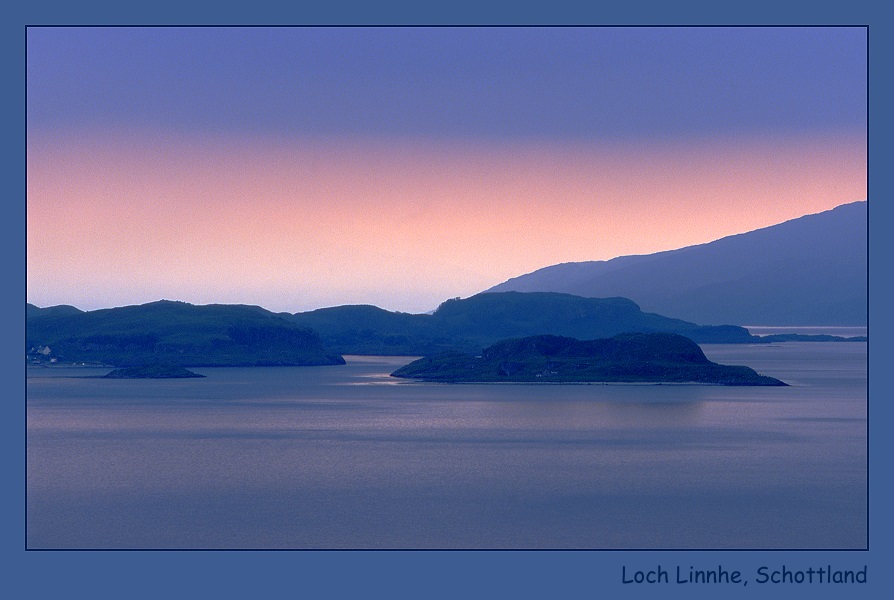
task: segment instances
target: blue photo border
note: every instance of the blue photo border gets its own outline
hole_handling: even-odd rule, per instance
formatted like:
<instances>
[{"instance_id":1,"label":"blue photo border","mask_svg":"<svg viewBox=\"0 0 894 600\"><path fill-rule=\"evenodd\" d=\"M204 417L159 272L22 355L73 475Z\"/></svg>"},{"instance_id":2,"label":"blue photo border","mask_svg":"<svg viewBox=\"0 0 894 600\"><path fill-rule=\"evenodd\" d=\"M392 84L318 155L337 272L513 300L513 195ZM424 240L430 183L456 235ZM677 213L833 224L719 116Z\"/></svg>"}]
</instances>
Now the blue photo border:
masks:
<instances>
[{"instance_id":1,"label":"blue photo border","mask_svg":"<svg viewBox=\"0 0 894 600\"><path fill-rule=\"evenodd\" d=\"M886 430L892 418L890 385L883 379L890 364L887 257L890 236L885 230L890 221L890 83L891 29L881 10L854 0L829 9L805 2L752 2L747 4L634 2L584 8L582 3L553 1L534 8L514 3L454 3L338 2L291 6L259 0L232 9L222 3L179 1L127 5L119 2L34 2L10 10L2 25L4 92L3 181L7 183L2 234L4 272L10 281L2 293L4 395L0 438L4 479L0 525L4 588L23 598L91 597L96 598L352 598L363 597L420 598L636 598L790 597L803 594L812 598L881 597L894 588L888 580L891 562L890 474L891 436ZM869 27L870 75L870 356L870 551L627 552L566 551L319 551L274 552L254 551L126 551L122 552L26 551L24 519L24 363L21 352L24 335L25 269L25 42L25 25L303 24L399 25L420 24L467 25L853 25ZM620 569L651 569L660 564L670 571L674 566L735 569L751 574L761 565L802 569L830 564L839 569L867 569L868 583L856 586L787 584L758 586L623 585Z\"/></svg>"}]
</instances>

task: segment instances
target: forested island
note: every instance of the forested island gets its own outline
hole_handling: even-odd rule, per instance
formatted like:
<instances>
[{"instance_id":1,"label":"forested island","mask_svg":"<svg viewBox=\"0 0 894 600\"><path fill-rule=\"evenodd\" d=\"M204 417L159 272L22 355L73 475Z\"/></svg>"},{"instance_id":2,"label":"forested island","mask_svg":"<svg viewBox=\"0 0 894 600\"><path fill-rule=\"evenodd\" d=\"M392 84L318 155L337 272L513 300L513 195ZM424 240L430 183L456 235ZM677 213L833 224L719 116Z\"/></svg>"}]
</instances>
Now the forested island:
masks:
<instances>
[{"instance_id":1,"label":"forested island","mask_svg":"<svg viewBox=\"0 0 894 600\"><path fill-rule=\"evenodd\" d=\"M395 371L392 376L433 382L458 383L524 382L529 383L690 383L743 386L786 386L781 380L758 374L749 367L721 365L708 360L698 345L683 336L666 333L634 334L617 335L611 338L585 341L562 336L542 335L502 341L487 348L479 355L451 352L419 359Z\"/></svg>"}]
</instances>

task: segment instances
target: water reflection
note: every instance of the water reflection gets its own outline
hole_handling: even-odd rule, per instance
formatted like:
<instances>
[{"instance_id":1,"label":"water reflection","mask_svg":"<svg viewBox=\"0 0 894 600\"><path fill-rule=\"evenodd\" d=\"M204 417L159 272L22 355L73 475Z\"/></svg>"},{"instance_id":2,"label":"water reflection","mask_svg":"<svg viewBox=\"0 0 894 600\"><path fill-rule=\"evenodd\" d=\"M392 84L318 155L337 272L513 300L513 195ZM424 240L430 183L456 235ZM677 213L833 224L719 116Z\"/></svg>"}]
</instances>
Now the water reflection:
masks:
<instances>
[{"instance_id":1,"label":"water reflection","mask_svg":"<svg viewBox=\"0 0 894 600\"><path fill-rule=\"evenodd\" d=\"M295 548L863 548L866 543L866 344L706 347L706 355L719 362L747 365L798 385L786 388L736 388L690 385L502 385L395 383L387 374L410 360L398 357L353 357L343 367L247 369L198 369L207 379L154 382L78 378L84 371L29 371L27 417L28 546L34 548L146 547Z\"/></svg>"}]
</instances>

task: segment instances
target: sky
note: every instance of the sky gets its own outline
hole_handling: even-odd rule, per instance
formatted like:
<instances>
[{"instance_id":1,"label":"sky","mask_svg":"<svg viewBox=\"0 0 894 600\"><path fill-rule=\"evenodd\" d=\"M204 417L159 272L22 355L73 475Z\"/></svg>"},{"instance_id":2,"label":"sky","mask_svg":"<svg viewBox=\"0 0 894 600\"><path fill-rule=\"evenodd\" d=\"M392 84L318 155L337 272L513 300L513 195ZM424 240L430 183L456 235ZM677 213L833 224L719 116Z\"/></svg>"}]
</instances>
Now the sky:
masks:
<instances>
[{"instance_id":1,"label":"sky","mask_svg":"<svg viewBox=\"0 0 894 600\"><path fill-rule=\"evenodd\" d=\"M200 304L241 302L288 313L347 304L371 304L400 312L428 312L448 298L470 296L508 279L548 265L670 250L760 228L867 198L867 36L865 28L124 28L29 28L27 32L27 300L39 306L69 304L88 310L170 299Z\"/></svg>"}]
</instances>

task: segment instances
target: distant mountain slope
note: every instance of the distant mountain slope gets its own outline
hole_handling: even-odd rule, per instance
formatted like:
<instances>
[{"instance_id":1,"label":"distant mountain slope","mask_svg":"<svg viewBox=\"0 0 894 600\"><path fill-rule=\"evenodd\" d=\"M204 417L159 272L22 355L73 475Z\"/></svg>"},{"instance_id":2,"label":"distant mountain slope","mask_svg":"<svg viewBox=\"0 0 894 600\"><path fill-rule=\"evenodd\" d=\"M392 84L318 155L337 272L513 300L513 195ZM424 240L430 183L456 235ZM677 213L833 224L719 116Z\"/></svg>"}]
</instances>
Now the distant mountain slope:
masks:
<instances>
[{"instance_id":1,"label":"distant mountain slope","mask_svg":"<svg viewBox=\"0 0 894 600\"><path fill-rule=\"evenodd\" d=\"M447 300L432 314L392 313L373 306L345 306L328 308L292 315L293 323L318 331L325 345L342 354L428 355L443 351L477 352L502 339L548 334L590 339L606 337L629 332L668 332L686 336L698 342L715 343L745 343L759 341L741 327L705 327L684 321L642 312L635 303L624 298L586 298L562 293L505 293L480 294L466 299Z\"/></svg>"},{"instance_id":2,"label":"distant mountain slope","mask_svg":"<svg viewBox=\"0 0 894 600\"><path fill-rule=\"evenodd\" d=\"M260 307L237 305L217 305L197 306L183 302L160 301L147 304L84 312L56 307L41 309L29 306L26 315L26 353L32 362L90 363L126 367L162 362L182 366L303 365L344 364L343 357L326 351L318 335Z\"/></svg>"},{"instance_id":3,"label":"distant mountain slope","mask_svg":"<svg viewBox=\"0 0 894 600\"><path fill-rule=\"evenodd\" d=\"M632 299L644 310L704 324L799 325L866 325L868 289L868 204L864 201L843 205L829 211L803 217L747 233L726 237L710 243L643 256L626 256L604 261L559 264L517 277L491 288L486 292L541 291L561 292L590 297L620 296Z\"/></svg>"}]
</instances>

